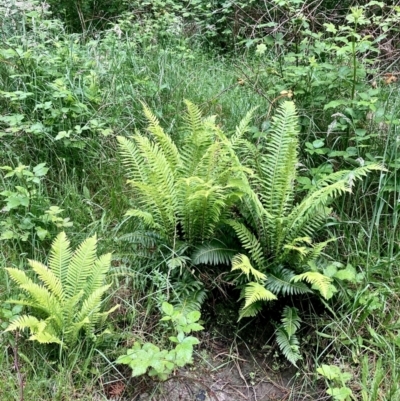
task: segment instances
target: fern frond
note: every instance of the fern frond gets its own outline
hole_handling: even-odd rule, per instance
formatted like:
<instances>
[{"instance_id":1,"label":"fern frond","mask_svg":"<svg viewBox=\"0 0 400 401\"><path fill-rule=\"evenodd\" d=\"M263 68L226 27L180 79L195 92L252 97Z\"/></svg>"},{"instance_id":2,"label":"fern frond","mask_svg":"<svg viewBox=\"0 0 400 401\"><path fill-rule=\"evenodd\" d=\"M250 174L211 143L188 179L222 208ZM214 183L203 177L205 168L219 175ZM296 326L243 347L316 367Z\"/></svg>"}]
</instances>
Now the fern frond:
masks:
<instances>
[{"instance_id":1,"label":"fern frond","mask_svg":"<svg viewBox=\"0 0 400 401\"><path fill-rule=\"evenodd\" d=\"M20 285L20 288L27 292L34 302L31 303L35 305L34 307L44 312L48 316L53 317L57 325L62 326L62 309L61 304L53 294L47 289L33 282L29 283Z\"/></svg>"},{"instance_id":2,"label":"fern frond","mask_svg":"<svg viewBox=\"0 0 400 401\"><path fill-rule=\"evenodd\" d=\"M296 332L300 327L301 321L300 317L298 315L298 309L294 307L285 306L284 311L283 311L281 320L283 329L285 330L289 338L291 338Z\"/></svg>"},{"instance_id":3,"label":"fern frond","mask_svg":"<svg viewBox=\"0 0 400 401\"><path fill-rule=\"evenodd\" d=\"M242 246L248 251L251 257L255 262L259 270L265 269L265 262L262 249L260 243L254 234L250 232L248 228L243 224L233 220L228 220L227 223L233 228L241 242Z\"/></svg>"},{"instance_id":4,"label":"fern frond","mask_svg":"<svg viewBox=\"0 0 400 401\"><path fill-rule=\"evenodd\" d=\"M306 284L302 282L296 282L296 283L291 280L295 275L292 270L286 268L280 267L276 267L268 272L268 279L265 284L265 287L276 295L281 294L284 296L291 295L296 295L301 294L308 293L312 292Z\"/></svg>"},{"instance_id":5,"label":"fern frond","mask_svg":"<svg viewBox=\"0 0 400 401\"><path fill-rule=\"evenodd\" d=\"M106 291L110 288L110 285L105 285L99 288L98 288L91 293L83 303L81 308L78 314L77 313L76 321L82 321L86 318L88 318L90 327L91 327L97 322L92 317L100 310L102 297Z\"/></svg>"},{"instance_id":6,"label":"fern frond","mask_svg":"<svg viewBox=\"0 0 400 401\"><path fill-rule=\"evenodd\" d=\"M247 317L254 317L262 310L264 303L260 301L258 301L253 303L247 307L246 308L244 307L241 308L239 314L239 322L242 318Z\"/></svg>"},{"instance_id":7,"label":"fern frond","mask_svg":"<svg viewBox=\"0 0 400 401\"><path fill-rule=\"evenodd\" d=\"M303 262L306 264L310 262L315 262L325 248L328 244L329 243L337 240L337 238L331 238L327 240L316 244L313 244L313 246Z\"/></svg>"},{"instance_id":8,"label":"fern frond","mask_svg":"<svg viewBox=\"0 0 400 401\"><path fill-rule=\"evenodd\" d=\"M30 328L28 329L33 330L38 327L39 321L38 319L33 316L29 315L21 315L12 321L9 325L5 330L6 332L11 331L17 330L18 329L23 330L26 328Z\"/></svg>"},{"instance_id":9,"label":"fern frond","mask_svg":"<svg viewBox=\"0 0 400 401\"><path fill-rule=\"evenodd\" d=\"M101 256L94 262L92 270L87 278L87 283L84 289L86 299L87 298L103 285L107 274L110 268L112 255L109 253Z\"/></svg>"},{"instance_id":10,"label":"fern frond","mask_svg":"<svg viewBox=\"0 0 400 401\"><path fill-rule=\"evenodd\" d=\"M125 216L130 217L136 217L142 220L147 227L151 228L155 228L159 229L160 227L159 225L155 223L154 219L151 213L147 212L137 209L129 209L125 214Z\"/></svg>"},{"instance_id":11,"label":"fern frond","mask_svg":"<svg viewBox=\"0 0 400 401\"><path fill-rule=\"evenodd\" d=\"M250 111L246 113L245 117L240 121L238 126L236 127L235 134L230 137L230 142L233 147L240 141L245 133L249 131L249 125L254 113L257 108L258 107L253 107Z\"/></svg>"},{"instance_id":12,"label":"fern frond","mask_svg":"<svg viewBox=\"0 0 400 401\"><path fill-rule=\"evenodd\" d=\"M34 340L40 342L38 343L49 344L54 343L59 344L63 344L63 343L58 337L53 334L52 334L44 329L44 330L31 335L28 340Z\"/></svg>"},{"instance_id":13,"label":"fern frond","mask_svg":"<svg viewBox=\"0 0 400 401\"><path fill-rule=\"evenodd\" d=\"M276 340L280 349L285 357L290 362L295 366L297 366L296 363L302 358L300 352L299 341L296 335L289 337L286 331L282 327L278 327L275 334L276 336Z\"/></svg>"},{"instance_id":14,"label":"fern frond","mask_svg":"<svg viewBox=\"0 0 400 401\"><path fill-rule=\"evenodd\" d=\"M22 270L14 268L6 268L6 269L12 280L18 284L18 285L22 285L32 283L33 285L33 282Z\"/></svg>"},{"instance_id":15,"label":"fern frond","mask_svg":"<svg viewBox=\"0 0 400 401\"><path fill-rule=\"evenodd\" d=\"M321 212L329 200L349 191L347 184L343 180L329 185L311 193L298 205L291 212L287 219L287 226L286 241L290 242L300 235L305 225L306 227L314 217Z\"/></svg>"},{"instance_id":16,"label":"fern frond","mask_svg":"<svg viewBox=\"0 0 400 401\"><path fill-rule=\"evenodd\" d=\"M67 238L65 232L60 232L52 243L51 248L49 255L49 268L63 285L67 284L66 283L66 278L68 267L72 254L70 247L70 243Z\"/></svg>"},{"instance_id":17,"label":"fern frond","mask_svg":"<svg viewBox=\"0 0 400 401\"><path fill-rule=\"evenodd\" d=\"M237 252L237 249L233 249L228 247L222 241L215 240L203 244L197 247L192 255L191 259L193 264L197 265L201 264L210 265L229 265L233 257Z\"/></svg>"},{"instance_id":18,"label":"fern frond","mask_svg":"<svg viewBox=\"0 0 400 401\"><path fill-rule=\"evenodd\" d=\"M320 188L321 186L325 186L338 181L345 181L350 188L352 187L354 182L361 179L366 176L369 172L374 171L388 171L382 164L377 163L373 163L351 170L342 170L332 173L317 181L317 188Z\"/></svg>"},{"instance_id":19,"label":"fern frond","mask_svg":"<svg viewBox=\"0 0 400 401\"><path fill-rule=\"evenodd\" d=\"M46 266L39 262L32 260L28 260L29 264L45 285L50 292L56 297L60 303L63 299L65 294L64 293L61 280Z\"/></svg>"},{"instance_id":20,"label":"fern frond","mask_svg":"<svg viewBox=\"0 0 400 401\"><path fill-rule=\"evenodd\" d=\"M247 275L248 280L251 273L257 281L258 282L262 282L266 280L267 276L256 269L252 267L251 263L247 256L242 254L238 254L233 257L232 262L232 267L231 271L238 270L240 270Z\"/></svg>"},{"instance_id":21,"label":"fern frond","mask_svg":"<svg viewBox=\"0 0 400 401\"><path fill-rule=\"evenodd\" d=\"M244 289L244 296L245 300L244 309L250 305L257 301L270 301L278 299L273 293L268 290L262 285L256 282L251 282L247 283Z\"/></svg>"},{"instance_id":22,"label":"fern frond","mask_svg":"<svg viewBox=\"0 0 400 401\"><path fill-rule=\"evenodd\" d=\"M155 138L167 160L169 165L170 165L171 169L176 169L180 164L180 155L178 150L176 146L169 135L165 134L164 130L160 125L158 120L148 107L142 103L145 115L149 123L148 130Z\"/></svg>"},{"instance_id":23,"label":"fern frond","mask_svg":"<svg viewBox=\"0 0 400 401\"><path fill-rule=\"evenodd\" d=\"M122 162L126 169L126 174L131 181L138 182L146 181L147 175L145 168L145 164L142 156L139 150L134 141L135 136L130 139L120 136L118 136L117 139L119 147L119 151L122 157Z\"/></svg>"},{"instance_id":24,"label":"fern frond","mask_svg":"<svg viewBox=\"0 0 400 401\"><path fill-rule=\"evenodd\" d=\"M262 175L259 182L263 189L263 202L266 209L269 213L275 216L284 216L293 199L294 193L294 180L296 176L298 136L298 119L295 107L293 102L283 102L272 119L272 126L269 135L268 155L262 157Z\"/></svg>"},{"instance_id":25,"label":"fern frond","mask_svg":"<svg viewBox=\"0 0 400 401\"><path fill-rule=\"evenodd\" d=\"M332 279L318 272L310 271L299 275L294 276L291 280L294 282L305 281L313 285L313 287L317 289L325 299L328 299L329 289Z\"/></svg>"},{"instance_id":26,"label":"fern frond","mask_svg":"<svg viewBox=\"0 0 400 401\"><path fill-rule=\"evenodd\" d=\"M86 239L78 248L73 255L68 266L68 270L66 278L66 286L65 291L69 299L70 298L77 294L85 287L86 281L91 271L91 268L96 259L97 239L96 234L94 236Z\"/></svg>"}]
</instances>

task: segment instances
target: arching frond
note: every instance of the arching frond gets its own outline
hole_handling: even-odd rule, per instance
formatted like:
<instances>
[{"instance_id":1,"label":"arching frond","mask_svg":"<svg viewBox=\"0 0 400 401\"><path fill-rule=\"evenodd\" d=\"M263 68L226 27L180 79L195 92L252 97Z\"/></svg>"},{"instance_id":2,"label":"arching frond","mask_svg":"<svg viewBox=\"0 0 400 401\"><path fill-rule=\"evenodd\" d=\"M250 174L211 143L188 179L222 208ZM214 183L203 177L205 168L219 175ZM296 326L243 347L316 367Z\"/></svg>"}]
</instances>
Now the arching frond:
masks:
<instances>
[{"instance_id":1,"label":"arching frond","mask_svg":"<svg viewBox=\"0 0 400 401\"><path fill-rule=\"evenodd\" d=\"M257 301L270 301L278 299L273 293L269 291L262 285L256 282L251 282L246 285L244 291L245 304L244 307L245 308Z\"/></svg>"},{"instance_id":2,"label":"arching frond","mask_svg":"<svg viewBox=\"0 0 400 401\"><path fill-rule=\"evenodd\" d=\"M232 260L232 271L236 270L240 270L244 273L245 273L248 279L250 279L250 273L257 281L258 282L262 282L266 280L267 276L256 269L252 267L251 263L247 256L242 254L237 254Z\"/></svg>"},{"instance_id":3,"label":"arching frond","mask_svg":"<svg viewBox=\"0 0 400 401\"><path fill-rule=\"evenodd\" d=\"M262 309L264 305L264 302L258 301L253 303L252 304L245 308L243 306L240 310L239 315L239 320L246 317L253 317L257 315Z\"/></svg>"},{"instance_id":4,"label":"arching frond","mask_svg":"<svg viewBox=\"0 0 400 401\"><path fill-rule=\"evenodd\" d=\"M249 131L249 125L254 113L257 108L255 107L250 110L250 111L246 113L245 117L240 121L238 126L236 127L235 134L230 137L230 141L233 147L240 141L245 133Z\"/></svg>"},{"instance_id":5,"label":"arching frond","mask_svg":"<svg viewBox=\"0 0 400 401\"><path fill-rule=\"evenodd\" d=\"M111 264L111 257L113 256L109 253L101 256L94 262L93 266L89 275L88 274L86 285L84 289L84 293L87 300L95 291L96 291L103 286L104 283Z\"/></svg>"},{"instance_id":6,"label":"arching frond","mask_svg":"<svg viewBox=\"0 0 400 401\"><path fill-rule=\"evenodd\" d=\"M294 276L292 279L293 282L305 281L313 285L313 287L319 291L322 296L326 299L328 299L329 289L332 279L318 272L311 271L298 275Z\"/></svg>"},{"instance_id":7,"label":"arching frond","mask_svg":"<svg viewBox=\"0 0 400 401\"><path fill-rule=\"evenodd\" d=\"M179 151L169 135L165 133L158 120L155 116L147 106L143 104L144 113L149 123L147 128L150 133L154 136L156 141L159 145L169 164L171 169L177 168L181 163Z\"/></svg>"},{"instance_id":8,"label":"arching frond","mask_svg":"<svg viewBox=\"0 0 400 401\"><path fill-rule=\"evenodd\" d=\"M300 328L301 320L298 314L298 309L294 307L292 307L286 306L282 314L281 323L282 321L282 326L286 332L289 338L293 336L297 331Z\"/></svg>"},{"instance_id":9,"label":"arching frond","mask_svg":"<svg viewBox=\"0 0 400 401\"><path fill-rule=\"evenodd\" d=\"M229 265L233 257L238 251L237 249L230 248L221 241L215 240L203 244L197 247L192 255L191 259L193 264L197 265L201 264L210 265Z\"/></svg>"},{"instance_id":10,"label":"arching frond","mask_svg":"<svg viewBox=\"0 0 400 401\"><path fill-rule=\"evenodd\" d=\"M272 292L277 295L282 294L283 296L310 293L312 292L308 286L302 282L293 282L292 279L295 275L293 270L279 266L274 268L268 272L268 279L265 284L265 287Z\"/></svg>"},{"instance_id":11,"label":"arching frond","mask_svg":"<svg viewBox=\"0 0 400 401\"><path fill-rule=\"evenodd\" d=\"M62 301L65 295L63 291L62 284L61 280L46 266L39 262L32 260L28 260L29 265L31 266L33 270L38 276L48 289L57 299L60 303Z\"/></svg>"},{"instance_id":12,"label":"arching frond","mask_svg":"<svg viewBox=\"0 0 400 401\"><path fill-rule=\"evenodd\" d=\"M263 251L260 243L254 234L250 232L248 228L243 224L233 220L226 221L235 231L237 235L240 240L242 245L249 253L251 257L255 262L258 269L264 269L265 261L263 255Z\"/></svg>"},{"instance_id":13,"label":"arching frond","mask_svg":"<svg viewBox=\"0 0 400 401\"><path fill-rule=\"evenodd\" d=\"M263 203L267 211L275 216L281 216L286 214L287 208L291 205L294 193L293 188L297 165L298 129L298 119L295 107L293 102L283 102L272 119L272 125L269 133L268 154L262 157L262 161L261 166L262 176L259 177L259 181L264 191Z\"/></svg>"}]
</instances>

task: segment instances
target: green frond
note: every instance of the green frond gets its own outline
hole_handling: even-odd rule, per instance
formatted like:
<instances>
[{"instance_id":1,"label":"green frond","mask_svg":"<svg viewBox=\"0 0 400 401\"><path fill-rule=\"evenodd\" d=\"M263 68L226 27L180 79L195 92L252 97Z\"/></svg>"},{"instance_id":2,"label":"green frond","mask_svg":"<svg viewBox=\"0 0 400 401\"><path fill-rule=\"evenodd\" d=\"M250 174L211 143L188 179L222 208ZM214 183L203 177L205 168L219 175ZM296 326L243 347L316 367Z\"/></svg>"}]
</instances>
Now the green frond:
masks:
<instances>
[{"instance_id":1,"label":"green frond","mask_svg":"<svg viewBox=\"0 0 400 401\"><path fill-rule=\"evenodd\" d=\"M122 162L126 169L126 174L130 180L140 182L146 180L147 174L146 175L145 165L143 161L143 158L139 150L134 141L135 137L131 139L125 138L127 137L118 136L117 139L119 147L119 152L122 157Z\"/></svg>"},{"instance_id":2,"label":"green frond","mask_svg":"<svg viewBox=\"0 0 400 401\"><path fill-rule=\"evenodd\" d=\"M168 163L172 169L176 169L180 164L180 155L178 150L176 146L172 140L170 136L165 133L158 120L148 107L142 103L145 115L149 123L148 130L153 136L160 147Z\"/></svg>"},{"instance_id":3,"label":"green frond","mask_svg":"<svg viewBox=\"0 0 400 401\"><path fill-rule=\"evenodd\" d=\"M278 327L275 334L276 336L276 340L280 349L285 357L290 362L295 366L297 366L296 363L302 358L300 352L300 348L299 341L296 335L289 337L286 331L282 327Z\"/></svg>"},{"instance_id":4,"label":"green frond","mask_svg":"<svg viewBox=\"0 0 400 401\"><path fill-rule=\"evenodd\" d=\"M39 262L32 260L28 260L29 265L31 266L34 272L38 275L41 280L45 285L51 294L53 294L57 299L60 302L64 299L64 294L61 280L46 266Z\"/></svg>"},{"instance_id":5,"label":"green frond","mask_svg":"<svg viewBox=\"0 0 400 401\"><path fill-rule=\"evenodd\" d=\"M252 274L257 281L258 282L262 282L266 280L267 276L256 269L252 267L251 263L247 256L242 254L238 254L233 257L232 262L232 271L236 270L240 270L244 273L245 273L248 279L249 279L250 273Z\"/></svg>"},{"instance_id":6,"label":"green frond","mask_svg":"<svg viewBox=\"0 0 400 401\"><path fill-rule=\"evenodd\" d=\"M272 125L269 133L268 154L262 157L262 162L261 166L262 176L259 176L259 182L263 189L263 202L266 209L269 213L275 216L282 216L286 214L288 207L292 204L294 193L294 180L296 176L298 137L299 132L298 127L298 118L295 107L294 102L283 102L272 119Z\"/></svg>"},{"instance_id":7,"label":"green frond","mask_svg":"<svg viewBox=\"0 0 400 401\"><path fill-rule=\"evenodd\" d=\"M330 297L328 296L332 279L318 272L311 271L298 275L294 276L292 279L293 282L305 281L312 284L313 288L317 289L324 298L327 299Z\"/></svg>"},{"instance_id":8,"label":"green frond","mask_svg":"<svg viewBox=\"0 0 400 401\"><path fill-rule=\"evenodd\" d=\"M294 307L285 306L284 311L283 311L281 320L283 329L285 330L289 338L291 338L297 331L300 327L301 322L301 318L298 315L298 309Z\"/></svg>"},{"instance_id":9,"label":"green frond","mask_svg":"<svg viewBox=\"0 0 400 401\"><path fill-rule=\"evenodd\" d=\"M17 318L13 320L5 330L6 332L11 331L19 330L23 330L26 328L30 328L28 329L33 330L38 327L39 321L38 319L33 316L29 315L22 315Z\"/></svg>"},{"instance_id":10,"label":"green frond","mask_svg":"<svg viewBox=\"0 0 400 401\"><path fill-rule=\"evenodd\" d=\"M86 239L78 248L74 253L70 261L66 278L66 282L67 284L65 290L68 297L72 297L80 292L85 287L87 278L90 274L92 266L96 259L97 243L97 238L95 234L94 236Z\"/></svg>"},{"instance_id":11,"label":"green frond","mask_svg":"<svg viewBox=\"0 0 400 401\"><path fill-rule=\"evenodd\" d=\"M12 280L18 284L18 285L22 285L32 283L34 282L20 269L12 268L6 268L7 271Z\"/></svg>"},{"instance_id":12,"label":"green frond","mask_svg":"<svg viewBox=\"0 0 400 401\"><path fill-rule=\"evenodd\" d=\"M92 328L97 322L93 318L95 314L99 312L102 304L102 298L104 294L110 287L110 285L105 285L95 290L89 295L87 299L85 299L79 312L76 317L75 321L79 322L84 320L85 318L89 318L89 326Z\"/></svg>"},{"instance_id":13,"label":"green frond","mask_svg":"<svg viewBox=\"0 0 400 401\"><path fill-rule=\"evenodd\" d=\"M70 247L70 243L67 238L65 232L60 232L52 243L49 255L49 268L54 274L62 285L66 285L66 278L68 267L72 254Z\"/></svg>"},{"instance_id":14,"label":"green frond","mask_svg":"<svg viewBox=\"0 0 400 401\"><path fill-rule=\"evenodd\" d=\"M34 302L31 303L35 305L34 307L44 312L48 316L54 317L56 324L60 326L62 325L62 308L60 303L57 299L49 290L44 287L32 282L33 283L29 283L20 285L20 288L27 292Z\"/></svg>"},{"instance_id":15,"label":"green frond","mask_svg":"<svg viewBox=\"0 0 400 401\"><path fill-rule=\"evenodd\" d=\"M156 224L153 217L151 213L147 212L137 209L129 209L125 214L125 216L130 217L136 217L142 220L147 227L152 228L160 228L158 224Z\"/></svg>"},{"instance_id":16,"label":"green frond","mask_svg":"<svg viewBox=\"0 0 400 401\"><path fill-rule=\"evenodd\" d=\"M230 248L221 241L217 240L213 240L213 241L203 244L197 247L192 255L191 259L193 264L196 265L202 264L209 265L229 265L233 257L237 252L237 249Z\"/></svg>"},{"instance_id":17,"label":"green frond","mask_svg":"<svg viewBox=\"0 0 400 401\"><path fill-rule=\"evenodd\" d=\"M233 220L228 220L227 223L233 228L241 242L243 248L247 250L259 269L265 268L265 264L262 247L259 241L255 235L249 231L249 229L243 224Z\"/></svg>"},{"instance_id":18,"label":"green frond","mask_svg":"<svg viewBox=\"0 0 400 401\"><path fill-rule=\"evenodd\" d=\"M256 282L251 282L247 283L244 289L244 294L245 302L244 309L250 305L257 301L270 301L278 299L273 293L268 290L262 285Z\"/></svg>"},{"instance_id":19,"label":"green frond","mask_svg":"<svg viewBox=\"0 0 400 401\"><path fill-rule=\"evenodd\" d=\"M68 330L68 328L74 321L76 319L77 313L79 310L81 301L84 295L84 291L82 289L80 292L69 298L65 299L63 303L63 307L62 311L63 321L67 323L63 327L64 331Z\"/></svg>"},{"instance_id":20,"label":"green frond","mask_svg":"<svg viewBox=\"0 0 400 401\"><path fill-rule=\"evenodd\" d=\"M249 131L249 125L253 116L254 113L257 108L258 107L253 107L250 111L246 113L245 117L240 121L238 126L236 127L235 134L230 137L230 142L233 147L240 141L245 133Z\"/></svg>"},{"instance_id":21,"label":"green frond","mask_svg":"<svg viewBox=\"0 0 400 401\"><path fill-rule=\"evenodd\" d=\"M87 298L103 285L107 274L110 268L112 255L109 253L101 256L94 262L92 270L87 278L87 282L84 290L86 299Z\"/></svg>"},{"instance_id":22,"label":"green frond","mask_svg":"<svg viewBox=\"0 0 400 401\"><path fill-rule=\"evenodd\" d=\"M44 330L33 334L29 337L29 340L34 341L34 340L40 342L38 343L49 344L54 343L59 344L63 344L63 342L56 336L47 331Z\"/></svg>"},{"instance_id":23,"label":"green frond","mask_svg":"<svg viewBox=\"0 0 400 401\"><path fill-rule=\"evenodd\" d=\"M345 181L349 187L353 187L352 186L355 180L359 180L366 176L369 172L374 171L388 171L382 164L377 163L373 163L351 170L342 170L332 173L317 181L317 188L320 188L321 186L325 186L338 181Z\"/></svg>"},{"instance_id":24,"label":"green frond","mask_svg":"<svg viewBox=\"0 0 400 401\"><path fill-rule=\"evenodd\" d=\"M293 282L292 279L296 274L290 269L285 268L281 267L276 267L268 271L268 279L265 283L265 287L273 293L277 295L282 294L282 296L303 294L312 292L306 284L302 282Z\"/></svg>"},{"instance_id":25,"label":"green frond","mask_svg":"<svg viewBox=\"0 0 400 401\"><path fill-rule=\"evenodd\" d=\"M90 326L90 318L86 317L79 321L70 322L72 323L66 328L66 329L63 334L64 336L64 341L67 343L74 343L77 339L81 330L86 326ZM88 333L91 332L88 329Z\"/></svg>"},{"instance_id":26,"label":"green frond","mask_svg":"<svg viewBox=\"0 0 400 401\"><path fill-rule=\"evenodd\" d=\"M336 238L332 238L325 241L315 244L313 244L313 246L307 256L304 260L304 263L307 264L310 262L315 262L325 248L328 244L329 243L337 240Z\"/></svg>"},{"instance_id":27,"label":"green frond","mask_svg":"<svg viewBox=\"0 0 400 401\"><path fill-rule=\"evenodd\" d=\"M239 315L239 322L242 318L249 317L254 317L262 310L264 303L261 301L257 301L245 308L243 306L240 310Z\"/></svg>"},{"instance_id":28,"label":"green frond","mask_svg":"<svg viewBox=\"0 0 400 401\"><path fill-rule=\"evenodd\" d=\"M346 192L349 192L349 188L343 180L329 185L311 193L298 205L292 210L287 219L287 228L286 241L290 242L301 234L305 226L309 225L316 215L320 214L328 201Z\"/></svg>"},{"instance_id":29,"label":"green frond","mask_svg":"<svg viewBox=\"0 0 400 401\"><path fill-rule=\"evenodd\" d=\"M184 138L184 145L181 150L181 157L182 163L181 170L182 176L188 177L197 175L195 172L201 160L209 149L210 146L214 144L217 128L213 119L203 119L199 108L189 101L185 101L187 111L184 117L186 131Z\"/></svg>"}]
</instances>

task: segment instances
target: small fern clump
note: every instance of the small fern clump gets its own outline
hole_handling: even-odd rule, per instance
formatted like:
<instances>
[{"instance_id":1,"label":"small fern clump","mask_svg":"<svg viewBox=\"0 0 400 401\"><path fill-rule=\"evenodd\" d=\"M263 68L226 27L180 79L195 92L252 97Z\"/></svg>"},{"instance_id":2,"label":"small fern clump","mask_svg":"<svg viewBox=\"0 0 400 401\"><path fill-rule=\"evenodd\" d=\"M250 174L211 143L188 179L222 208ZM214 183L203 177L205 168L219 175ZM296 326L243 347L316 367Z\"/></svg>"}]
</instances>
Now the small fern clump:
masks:
<instances>
[{"instance_id":1,"label":"small fern clump","mask_svg":"<svg viewBox=\"0 0 400 401\"><path fill-rule=\"evenodd\" d=\"M105 279L110 267L111 253L96 257L97 241L96 236L86 239L73 254L70 248L70 244L64 232L60 233L52 243L48 266L33 260L28 261L29 265L41 282L37 283L26 275L21 269L7 268L10 277L23 291L27 297L22 300L11 300L7 302L29 306L32 310L32 314L20 316L9 325L6 331L29 328L31 334L29 339L44 343L56 343L66 348L74 345L79 340L79 335L83 329L87 337L94 337L96 329L117 306L105 312L101 311L103 303L103 297L110 285L105 284Z\"/></svg>"}]
</instances>

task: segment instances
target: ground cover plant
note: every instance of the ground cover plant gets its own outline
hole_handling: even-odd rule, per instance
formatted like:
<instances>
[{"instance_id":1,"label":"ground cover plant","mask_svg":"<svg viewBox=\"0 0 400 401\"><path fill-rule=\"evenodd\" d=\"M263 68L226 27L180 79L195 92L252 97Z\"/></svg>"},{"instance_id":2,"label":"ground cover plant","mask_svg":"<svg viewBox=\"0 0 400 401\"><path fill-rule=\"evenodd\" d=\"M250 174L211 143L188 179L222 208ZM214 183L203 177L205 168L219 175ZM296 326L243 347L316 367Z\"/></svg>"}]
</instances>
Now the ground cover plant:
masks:
<instances>
[{"instance_id":1,"label":"ground cover plant","mask_svg":"<svg viewBox=\"0 0 400 401\"><path fill-rule=\"evenodd\" d=\"M212 363L222 337L229 348L227 364L238 367L244 357L234 350L248 348L251 355L264 354L262 366L279 370L296 364L287 399L319 399L376 401L400 399L399 373L399 183L399 149L398 29L400 3L281 0L235 2L167 1L70 2L0 1L0 345L0 393L3 400L66 399L131 399L146 392L150 399L172 399L170 384L184 380L201 383L195 369L207 376L219 370ZM239 369L244 380L253 386L262 381L258 370Z\"/></svg>"}]
</instances>

